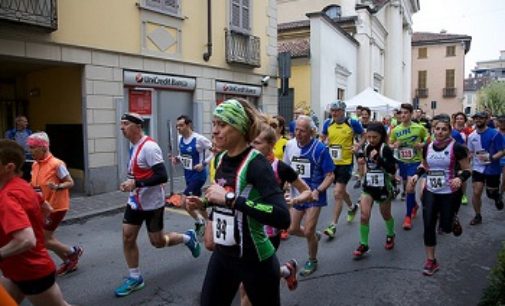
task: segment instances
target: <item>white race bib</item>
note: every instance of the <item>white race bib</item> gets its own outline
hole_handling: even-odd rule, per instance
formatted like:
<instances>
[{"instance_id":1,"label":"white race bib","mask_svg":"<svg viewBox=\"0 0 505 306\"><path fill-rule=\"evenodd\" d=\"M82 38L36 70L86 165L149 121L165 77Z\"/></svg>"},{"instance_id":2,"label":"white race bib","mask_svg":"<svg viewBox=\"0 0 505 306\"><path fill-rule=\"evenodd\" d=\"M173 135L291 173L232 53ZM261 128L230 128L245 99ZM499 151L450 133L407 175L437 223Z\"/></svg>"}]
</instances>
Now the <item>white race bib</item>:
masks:
<instances>
[{"instance_id":1,"label":"white race bib","mask_svg":"<svg viewBox=\"0 0 505 306\"><path fill-rule=\"evenodd\" d=\"M330 145L329 147L329 151L330 155L333 160L334 161L338 161L342 160L342 146L340 145Z\"/></svg>"},{"instance_id":2,"label":"white race bib","mask_svg":"<svg viewBox=\"0 0 505 306\"><path fill-rule=\"evenodd\" d=\"M225 214L220 212L214 211L212 224L214 241L217 244L228 246L236 245L236 242L234 236L234 228L235 230L234 221L234 215Z\"/></svg>"},{"instance_id":3,"label":"white race bib","mask_svg":"<svg viewBox=\"0 0 505 306\"><path fill-rule=\"evenodd\" d=\"M399 155L400 159L406 160L410 160L414 158L415 155L414 150L415 149L406 147L404 148L400 148L398 152L399 152Z\"/></svg>"},{"instance_id":4,"label":"white race bib","mask_svg":"<svg viewBox=\"0 0 505 306\"><path fill-rule=\"evenodd\" d=\"M293 157L291 161L291 167L297 172L301 179L302 178L310 178L311 174L311 167L310 160L308 159L297 157Z\"/></svg>"},{"instance_id":5,"label":"white race bib","mask_svg":"<svg viewBox=\"0 0 505 306\"><path fill-rule=\"evenodd\" d=\"M484 150L481 150L476 152L476 155L481 164L486 165L491 163L490 157L490 153Z\"/></svg>"},{"instance_id":6,"label":"white race bib","mask_svg":"<svg viewBox=\"0 0 505 306\"><path fill-rule=\"evenodd\" d=\"M445 179L445 175L444 171L428 171L427 176L427 184L429 189L436 191L436 190L440 190L444 187L446 183Z\"/></svg>"},{"instance_id":7,"label":"white race bib","mask_svg":"<svg viewBox=\"0 0 505 306\"><path fill-rule=\"evenodd\" d=\"M375 170L371 170L366 173L366 180L367 186L372 187L384 187L385 185L385 179L384 172L382 171Z\"/></svg>"},{"instance_id":8,"label":"white race bib","mask_svg":"<svg viewBox=\"0 0 505 306\"><path fill-rule=\"evenodd\" d=\"M193 161L191 156L189 155L181 155L180 158L181 163L184 169L187 170L193 170Z\"/></svg>"}]
</instances>

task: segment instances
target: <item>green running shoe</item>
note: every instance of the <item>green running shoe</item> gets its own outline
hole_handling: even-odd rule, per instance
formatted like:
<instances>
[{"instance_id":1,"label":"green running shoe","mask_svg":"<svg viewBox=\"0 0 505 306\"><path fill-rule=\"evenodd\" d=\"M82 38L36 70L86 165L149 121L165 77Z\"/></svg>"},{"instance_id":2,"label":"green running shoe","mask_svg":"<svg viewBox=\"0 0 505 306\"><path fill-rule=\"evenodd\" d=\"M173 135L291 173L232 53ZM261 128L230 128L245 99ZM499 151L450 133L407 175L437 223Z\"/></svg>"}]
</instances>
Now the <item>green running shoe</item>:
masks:
<instances>
[{"instance_id":1,"label":"green running shoe","mask_svg":"<svg viewBox=\"0 0 505 306\"><path fill-rule=\"evenodd\" d=\"M462 205L467 205L468 203L468 199L467 195L463 195L461 202Z\"/></svg>"},{"instance_id":2,"label":"green running shoe","mask_svg":"<svg viewBox=\"0 0 505 306\"><path fill-rule=\"evenodd\" d=\"M324 230L324 234L328 236L330 238L328 239L333 239L335 236L336 230L336 226L337 225L331 224ZM316 235L317 237L317 232Z\"/></svg>"},{"instance_id":3,"label":"green running shoe","mask_svg":"<svg viewBox=\"0 0 505 306\"><path fill-rule=\"evenodd\" d=\"M360 205L356 204L352 208L348 210L347 218L347 222L351 223L354 219L359 206Z\"/></svg>"},{"instance_id":4,"label":"green running shoe","mask_svg":"<svg viewBox=\"0 0 505 306\"><path fill-rule=\"evenodd\" d=\"M303 268L300 272L299 275L304 277L308 276L313 273L317 270L317 264L318 264L317 260L313 261L314 260L308 260L305 264Z\"/></svg>"}]
</instances>

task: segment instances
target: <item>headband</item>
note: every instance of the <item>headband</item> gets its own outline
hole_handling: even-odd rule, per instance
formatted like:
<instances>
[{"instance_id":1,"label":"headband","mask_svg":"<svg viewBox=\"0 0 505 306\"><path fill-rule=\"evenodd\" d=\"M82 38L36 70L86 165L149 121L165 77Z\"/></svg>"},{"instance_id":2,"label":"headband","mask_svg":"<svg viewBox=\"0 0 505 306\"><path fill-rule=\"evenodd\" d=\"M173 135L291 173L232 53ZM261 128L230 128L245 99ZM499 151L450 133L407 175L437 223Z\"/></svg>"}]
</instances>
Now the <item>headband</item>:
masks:
<instances>
[{"instance_id":1,"label":"headband","mask_svg":"<svg viewBox=\"0 0 505 306\"><path fill-rule=\"evenodd\" d=\"M141 124L141 126L144 122L145 121L141 118L137 116L126 113L121 116L121 120L126 120L136 124Z\"/></svg>"},{"instance_id":2,"label":"headband","mask_svg":"<svg viewBox=\"0 0 505 306\"><path fill-rule=\"evenodd\" d=\"M217 106L213 113L213 115L222 121L231 126L237 129L240 133L244 135L247 133L250 122L249 117L248 117L244 108L240 102L234 99L229 99Z\"/></svg>"}]
</instances>

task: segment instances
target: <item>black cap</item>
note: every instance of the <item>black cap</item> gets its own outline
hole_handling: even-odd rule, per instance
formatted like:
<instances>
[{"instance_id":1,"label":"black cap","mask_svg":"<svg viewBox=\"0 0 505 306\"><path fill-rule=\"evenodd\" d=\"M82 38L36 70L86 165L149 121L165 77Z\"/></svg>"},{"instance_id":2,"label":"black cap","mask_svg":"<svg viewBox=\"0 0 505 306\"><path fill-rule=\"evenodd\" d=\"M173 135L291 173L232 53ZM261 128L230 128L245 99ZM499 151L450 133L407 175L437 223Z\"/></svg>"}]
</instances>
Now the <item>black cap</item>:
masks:
<instances>
[{"instance_id":1,"label":"black cap","mask_svg":"<svg viewBox=\"0 0 505 306\"><path fill-rule=\"evenodd\" d=\"M473 118L477 117L484 118L488 118L489 116L489 114L487 112L483 111L478 111L480 112L476 112L472 117Z\"/></svg>"}]
</instances>

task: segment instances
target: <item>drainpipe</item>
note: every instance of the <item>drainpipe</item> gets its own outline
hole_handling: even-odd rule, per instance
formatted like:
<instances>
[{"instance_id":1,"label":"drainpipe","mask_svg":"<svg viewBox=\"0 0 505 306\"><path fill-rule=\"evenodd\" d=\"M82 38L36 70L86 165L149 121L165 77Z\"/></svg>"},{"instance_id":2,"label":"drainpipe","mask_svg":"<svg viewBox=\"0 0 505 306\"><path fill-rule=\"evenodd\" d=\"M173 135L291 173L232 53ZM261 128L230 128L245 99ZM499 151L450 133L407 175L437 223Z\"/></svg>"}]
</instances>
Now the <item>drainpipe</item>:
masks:
<instances>
[{"instance_id":1,"label":"drainpipe","mask_svg":"<svg viewBox=\"0 0 505 306\"><path fill-rule=\"evenodd\" d=\"M207 12L207 28L208 26L207 33L208 37L207 46L207 52L203 54L203 59L208 62L212 54L212 32L211 13L211 0L207 0L208 11Z\"/></svg>"}]
</instances>

